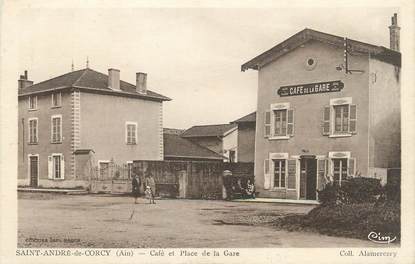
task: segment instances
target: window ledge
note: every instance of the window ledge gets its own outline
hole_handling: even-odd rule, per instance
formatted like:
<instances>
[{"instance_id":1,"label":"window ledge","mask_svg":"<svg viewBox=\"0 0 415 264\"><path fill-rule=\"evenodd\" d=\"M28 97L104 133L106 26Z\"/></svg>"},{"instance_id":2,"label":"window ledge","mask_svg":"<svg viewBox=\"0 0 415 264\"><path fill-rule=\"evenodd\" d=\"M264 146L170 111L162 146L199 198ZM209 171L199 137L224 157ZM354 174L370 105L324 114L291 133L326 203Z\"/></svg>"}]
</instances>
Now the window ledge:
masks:
<instances>
[{"instance_id":1,"label":"window ledge","mask_svg":"<svg viewBox=\"0 0 415 264\"><path fill-rule=\"evenodd\" d=\"M59 181L63 181L66 179L56 178L52 178L48 180Z\"/></svg>"},{"instance_id":2,"label":"window ledge","mask_svg":"<svg viewBox=\"0 0 415 264\"><path fill-rule=\"evenodd\" d=\"M128 145L137 145L137 143L125 143Z\"/></svg>"},{"instance_id":3,"label":"window ledge","mask_svg":"<svg viewBox=\"0 0 415 264\"><path fill-rule=\"evenodd\" d=\"M272 136L267 139L271 140L286 140L290 139L290 136Z\"/></svg>"},{"instance_id":4,"label":"window ledge","mask_svg":"<svg viewBox=\"0 0 415 264\"><path fill-rule=\"evenodd\" d=\"M28 142L28 145L38 145L38 142Z\"/></svg>"},{"instance_id":5,"label":"window ledge","mask_svg":"<svg viewBox=\"0 0 415 264\"><path fill-rule=\"evenodd\" d=\"M56 142L51 142L51 144L62 144L62 141L58 141Z\"/></svg>"},{"instance_id":6,"label":"window ledge","mask_svg":"<svg viewBox=\"0 0 415 264\"><path fill-rule=\"evenodd\" d=\"M335 138L346 137L350 137L353 135L350 133L345 133L343 134L332 134L328 136L331 138Z\"/></svg>"},{"instance_id":7,"label":"window ledge","mask_svg":"<svg viewBox=\"0 0 415 264\"><path fill-rule=\"evenodd\" d=\"M61 108L63 106L51 106L52 109L57 108Z\"/></svg>"},{"instance_id":8,"label":"window ledge","mask_svg":"<svg viewBox=\"0 0 415 264\"><path fill-rule=\"evenodd\" d=\"M33 109L28 109L28 111L37 111L39 109L35 108Z\"/></svg>"}]
</instances>

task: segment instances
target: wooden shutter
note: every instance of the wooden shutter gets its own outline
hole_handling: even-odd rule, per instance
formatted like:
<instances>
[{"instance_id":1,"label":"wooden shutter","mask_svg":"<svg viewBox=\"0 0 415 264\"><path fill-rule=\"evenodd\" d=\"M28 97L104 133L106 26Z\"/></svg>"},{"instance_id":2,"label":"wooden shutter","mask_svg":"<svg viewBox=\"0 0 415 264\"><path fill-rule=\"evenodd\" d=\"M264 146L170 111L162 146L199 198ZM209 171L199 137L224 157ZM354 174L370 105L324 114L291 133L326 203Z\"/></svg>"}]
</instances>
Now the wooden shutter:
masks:
<instances>
[{"instance_id":1,"label":"wooden shutter","mask_svg":"<svg viewBox=\"0 0 415 264\"><path fill-rule=\"evenodd\" d=\"M328 163L326 159L318 159L317 162L317 178L318 176L317 183L317 190L322 190L324 187L326 183L327 164Z\"/></svg>"},{"instance_id":2,"label":"wooden shutter","mask_svg":"<svg viewBox=\"0 0 415 264\"><path fill-rule=\"evenodd\" d=\"M65 177L65 165L64 156L62 153L61 158L61 179L64 179Z\"/></svg>"},{"instance_id":3,"label":"wooden shutter","mask_svg":"<svg viewBox=\"0 0 415 264\"><path fill-rule=\"evenodd\" d=\"M270 189L271 178L270 169L270 161L269 159L265 159L264 162L264 188L265 190Z\"/></svg>"},{"instance_id":4,"label":"wooden shutter","mask_svg":"<svg viewBox=\"0 0 415 264\"><path fill-rule=\"evenodd\" d=\"M323 119L322 134L325 135L329 135L330 133L330 106L325 106L324 108L323 115Z\"/></svg>"},{"instance_id":5,"label":"wooden shutter","mask_svg":"<svg viewBox=\"0 0 415 264\"><path fill-rule=\"evenodd\" d=\"M52 156L48 156L48 179L53 179L53 161Z\"/></svg>"},{"instance_id":6,"label":"wooden shutter","mask_svg":"<svg viewBox=\"0 0 415 264\"><path fill-rule=\"evenodd\" d=\"M266 111L265 113L264 130L264 137L268 138L269 136L270 138L271 130L271 113L270 111Z\"/></svg>"},{"instance_id":7,"label":"wooden shutter","mask_svg":"<svg viewBox=\"0 0 415 264\"><path fill-rule=\"evenodd\" d=\"M349 176L353 176L353 177L355 176L356 166L356 159L354 158L349 158L348 161L348 174Z\"/></svg>"},{"instance_id":8,"label":"wooden shutter","mask_svg":"<svg viewBox=\"0 0 415 264\"><path fill-rule=\"evenodd\" d=\"M349 127L349 132L352 133L356 133L357 115L357 110L356 105L352 104L350 105L349 106L350 110Z\"/></svg>"},{"instance_id":9,"label":"wooden shutter","mask_svg":"<svg viewBox=\"0 0 415 264\"><path fill-rule=\"evenodd\" d=\"M292 109L288 109L287 114L287 135L292 136L294 136L294 110Z\"/></svg>"},{"instance_id":10,"label":"wooden shutter","mask_svg":"<svg viewBox=\"0 0 415 264\"><path fill-rule=\"evenodd\" d=\"M287 179L288 181L287 185L288 189L296 189L296 178L297 164L297 160L295 159L290 159L287 161L288 171L288 175Z\"/></svg>"}]
</instances>

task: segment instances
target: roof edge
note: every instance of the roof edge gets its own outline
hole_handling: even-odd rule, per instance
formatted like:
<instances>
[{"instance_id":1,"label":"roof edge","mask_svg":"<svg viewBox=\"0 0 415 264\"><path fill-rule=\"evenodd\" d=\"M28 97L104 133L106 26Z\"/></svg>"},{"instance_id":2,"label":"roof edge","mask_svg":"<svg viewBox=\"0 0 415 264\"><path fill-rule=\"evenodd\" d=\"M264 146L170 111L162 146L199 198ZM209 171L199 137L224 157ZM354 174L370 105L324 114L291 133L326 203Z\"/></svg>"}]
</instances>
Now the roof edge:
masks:
<instances>
[{"instance_id":1,"label":"roof edge","mask_svg":"<svg viewBox=\"0 0 415 264\"><path fill-rule=\"evenodd\" d=\"M127 97L147 100L160 101L171 101L172 99L168 97L164 96L161 97L142 94L139 94L131 93L123 91L105 90L96 88L77 86L62 86L64 87L59 87L43 90L30 92L26 93L18 94L18 97L24 97L32 95L45 94L51 93L52 92L61 91L67 89L79 89L85 92L88 92L102 94L113 95Z\"/></svg>"},{"instance_id":2,"label":"roof edge","mask_svg":"<svg viewBox=\"0 0 415 264\"><path fill-rule=\"evenodd\" d=\"M276 60L281 56L291 51L301 45L311 40L321 41L335 46L342 47L344 38L339 36L306 28L288 38L250 60L241 65L241 71L245 71L249 69L258 70L262 66ZM371 44L347 38L348 42L355 47L357 51L367 53L373 55L374 58L382 58L383 61L400 67L401 53L382 46L378 46ZM386 58L389 56L394 58ZM282 54L277 54L279 52Z\"/></svg>"}]
</instances>

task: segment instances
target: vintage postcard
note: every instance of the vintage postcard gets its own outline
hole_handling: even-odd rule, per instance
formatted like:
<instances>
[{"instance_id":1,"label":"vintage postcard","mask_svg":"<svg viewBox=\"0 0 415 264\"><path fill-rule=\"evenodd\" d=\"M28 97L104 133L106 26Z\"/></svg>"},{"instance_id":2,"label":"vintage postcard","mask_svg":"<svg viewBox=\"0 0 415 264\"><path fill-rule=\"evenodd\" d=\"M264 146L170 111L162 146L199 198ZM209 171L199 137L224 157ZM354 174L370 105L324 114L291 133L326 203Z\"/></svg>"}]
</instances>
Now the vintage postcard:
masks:
<instances>
[{"instance_id":1,"label":"vintage postcard","mask_svg":"<svg viewBox=\"0 0 415 264\"><path fill-rule=\"evenodd\" d=\"M413 141L414 91L413 87L414 37L414 3L410 1L354 1L350 2L302 1L280 2L196 1L50 1L1 1L1 58L1 218L0 263L370 263L414 263L414 212Z\"/></svg>"}]
</instances>

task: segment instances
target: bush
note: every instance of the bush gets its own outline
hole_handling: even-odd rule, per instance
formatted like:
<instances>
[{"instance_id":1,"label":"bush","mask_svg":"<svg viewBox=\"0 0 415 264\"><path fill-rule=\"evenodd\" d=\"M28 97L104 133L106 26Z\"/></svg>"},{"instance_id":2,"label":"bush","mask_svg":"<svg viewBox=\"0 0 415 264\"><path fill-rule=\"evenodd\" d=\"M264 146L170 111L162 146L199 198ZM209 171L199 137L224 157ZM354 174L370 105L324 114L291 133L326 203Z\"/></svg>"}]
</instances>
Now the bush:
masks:
<instances>
[{"instance_id":1,"label":"bush","mask_svg":"<svg viewBox=\"0 0 415 264\"><path fill-rule=\"evenodd\" d=\"M341 188L346 195L347 199L347 203L358 203L375 202L381 193L382 191L382 187L379 179L374 178L360 177L354 177L356 178L351 178L343 182L342 183Z\"/></svg>"},{"instance_id":2,"label":"bush","mask_svg":"<svg viewBox=\"0 0 415 264\"><path fill-rule=\"evenodd\" d=\"M384 197L386 201L390 201L400 203L401 197L401 188L399 183L395 182L390 182L392 183L387 183L383 188L382 192Z\"/></svg>"},{"instance_id":3,"label":"bush","mask_svg":"<svg viewBox=\"0 0 415 264\"><path fill-rule=\"evenodd\" d=\"M383 235L388 235L392 237L396 236L399 241L401 233L400 228L400 204L395 202L388 202L376 205L373 203L347 204L319 206L311 210L307 215L299 216L288 216L278 220L275 224L280 227L291 231L296 230L305 230L316 231L323 234L358 238L366 240L369 233L372 232L380 233Z\"/></svg>"},{"instance_id":4,"label":"bush","mask_svg":"<svg viewBox=\"0 0 415 264\"><path fill-rule=\"evenodd\" d=\"M350 178L341 182L341 186L336 182L331 182L326 184L322 191L318 191L318 195L320 203L324 206L334 204L343 204L366 203L375 202L382 193L382 187L379 179L362 177L353 177L355 178Z\"/></svg>"}]
</instances>

